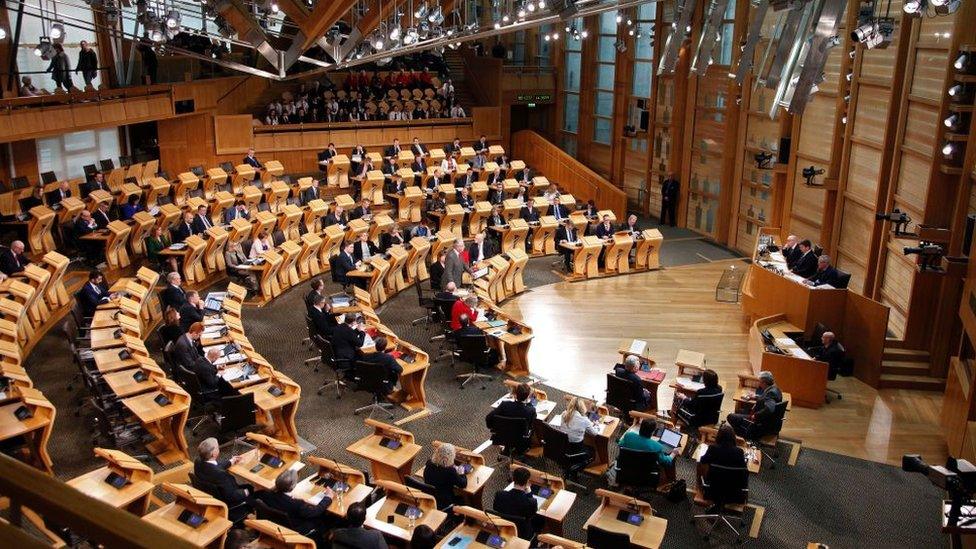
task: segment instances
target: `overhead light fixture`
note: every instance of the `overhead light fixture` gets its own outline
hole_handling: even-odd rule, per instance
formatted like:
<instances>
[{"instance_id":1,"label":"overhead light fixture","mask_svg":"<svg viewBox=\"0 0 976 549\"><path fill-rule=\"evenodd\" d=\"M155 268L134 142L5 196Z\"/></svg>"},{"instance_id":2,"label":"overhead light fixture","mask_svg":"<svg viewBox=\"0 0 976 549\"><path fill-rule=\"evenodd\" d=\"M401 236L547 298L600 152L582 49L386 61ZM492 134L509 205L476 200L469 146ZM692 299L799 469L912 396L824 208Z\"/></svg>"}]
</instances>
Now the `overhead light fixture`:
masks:
<instances>
[{"instance_id":1,"label":"overhead light fixture","mask_svg":"<svg viewBox=\"0 0 976 549\"><path fill-rule=\"evenodd\" d=\"M502 18L502 22L505 23L506 23L510 22L510 18L508 14L504 14Z\"/></svg>"},{"instance_id":2,"label":"overhead light fixture","mask_svg":"<svg viewBox=\"0 0 976 549\"><path fill-rule=\"evenodd\" d=\"M547 35L544 35L544 41L548 42L552 39L551 38L549 34L545 34Z\"/></svg>"},{"instance_id":3,"label":"overhead light fixture","mask_svg":"<svg viewBox=\"0 0 976 549\"><path fill-rule=\"evenodd\" d=\"M869 39L871 35L877 32L877 24L873 21L869 21L855 28L851 33L851 40L861 43L865 42Z\"/></svg>"},{"instance_id":4,"label":"overhead light fixture","mask_svg":"<svg viewBox=\"0 0 976 549\"><path fill-rule=\"evenodd\" d=\"M52 44L50 38L46 36L41 36L39 39L38 44L33 51L34 55L42 58L46 60L50 58L53 50Z\"/></svg>"},{"instance_id":5,"label":"overhead light fixture","mask_svg":"<svg viewBox=\"0 0 976 549\"><path fill-rule=\"evenodd\" d=\"M280 11L280 7L276 1L272 1L270 6L270 10L273 14L277 15Z\"/></svg>"},{"instance_id":6,"label":"overhead light fixture","mask_svg":"<svg viewBox=\"0 0 976 549\"><path fill-rule=\"evenodd\" d=\"M533 13L535 11L536 7L534 3L530 1L526 5L526 9L529 13Z\"/></svg>"},{"instance_id":7,"label":"overhead light fixture","mask_svg":"<svg viewBox=\"0 0 976 549\"><path fill-rule=\"evenodd\" d=\"M54 21L51 25L49 36L52 41L59 42L63 41L66 33L64 23L61 21Z\"/></svg>"},{"instance_id":8,"label":"overhead light fixture","mask_svg":"<svg viewBox=\"0 0 976 549\"><path fill-rule=\"evenodd\" d=\"M976 63L973 63L972 57L969 53L961 52L954 61L953 66L959 72L967 73L976 68Z\"/></svg>"},{"instance_id":9,"label":"overhead light fixture","mask_svg":"<svg viewBox=\"0 0 976 549\"><path fill-rule=\"evenodd\" d=\"M496 29L496 30L501 28L501 22L499 21L495 21L494 25L494 29Z\"/></svg>"},{"instance_id":10,"label":"overhead light fixture","mask_svg":"<svg viewBox=\"0 0 976 549\"><path fill-rule=\"evenodd\" d=\"M546 4L545 0L538 0L537 5L537 6L539 10L543 10L546 8Z\"/></svg>"},{"instance_id":11,"label":"overhead light fixture","mask_svg":"<svg viewBox=\"0 0 976 549\"><path fill-rule=\"evenodd\" d=\"M967 131L969 119L966 113L956 112L952 112L943 122L945 127L950 131L954 133L962 133Z\"/></svg>"},{"instance_id":12,"label":"overhead light fixture","mask_svg":"<svg viewBox=\"0 0 976 549\"><path fill-rule=\"evenodd\" d=\"M389 39L394 42L400 40L401 30L398 25L394 25L392 29L389 34Z\"/></svg>"},{"instance_id":13,"label":"overhead light fixture","mask_svg":"<svg viewBox=\"0 0 976 549\"><path fill-rule=\"evenodd\" d=\"M428 9L426 3L422 3L417 9L414 13L414 19L421 19L426 17Z\"/></svg>"},{"instance_id":14,"label":"overhead light fixture","mask_svg":"<svg viewBox=\"0 0 976 549\"><path fill-rule=\"evenodd\" d=\"M520 19L524 19L527 15L526 8L523 6L518 9L517 13L517 17Z\"/></svg>"},{"instance_id":15,"label":"overhead light fixture","mask_svg":"<svg viewBox=\"0 0 976 549\"><path fill-rule=\"evenodd\" d=\"M925 8L926 4L926 0L907 0L903 5L903 10L905 14L912 15L921 15Z\"/></svg>"},{"instance_id":16,"label":"overhead light fixture","mask_svg":"<svg viewBox=\"0 0 976 549\"><path fill-rule=\"evenodd\" d=\"M948 93L953 103L967 103L971 101L972 97L972 88L965 84L957 83L949 88Z\"/></svg>"},{"instance_id":17,"label":"overhead light fixture","mask_svg":"<svg viewBox=\"0 0 976 549\"><path fill-rule=\"evenodd\" d=\"M954 154L956 149L955 145L951 141L945 143L941 150L943 156L947 158L951 158Z\"/></svg>"},{"instance_id":18,"label":"overhead light fixture","mask_svg":"<svg viewBox=\"0 0 976 549\"><path fill-rule=\"evenodd\" d=\"M6 39L7 35L6 29L5 29L2 27L0 27L0 40L2 40Z\"/></svg>"},{"instance_id":19,"label":"overhead light fixture","mask_svg":"<svg viewBox=\"0 0 976 549\"><path fill-rule=\"evenodd\" d=\"M159 43L164 40L165 36L162 30L158 25L154 25L153 27L148 30L149 39L153 42Z\"/></svg>"},{"instance_id":20,"label":"overhead light fixture","mask_svg":"<svg viewBox=\"0 0 976 549\"><path fill-rule=\"evenodd\" d=\"M180 11L173 9L168 12L165 20L165 24L168 29L175 29L180 26L181 16Z\"/></svg>"},{"instance_id":21,"label":"overhead light fixture","mask_svg":"<svg viewBox=\"0 0 976 549\"><path fill-rule=\"evenodd\" d=\"M580 33L580 35L583 39L588 38L589 34L587 29L584 28Z\"/></svg>"},{"instance_id":22,"label":"overhead light fixture","mask_svg":"<svg viewBox=\"0 0 976 549\"><path fill-rule=\"evenodd\" d=\"M378 51L384 49L385 43L382 34L376 34L372 41L372 45L374 49Z\"/></svg>"},{"instance_id":23,"label":"overhead light fixture","mask_svg":"<svg viewBox=\"0 0 976 549\"><path fill-rule=\"evenodd\" d=\"M431 23L437 25L443 24L444 20L444 15L442 11L442 8L438 5L434 11L428 15L427 20Z\"/></svg>"},{"instance_id":24,"label":"overhead light fixture","mask_svg":"<svg viewBox=\"0 0 976 549\"><path fill-rule=\"evenodd\" d=\"M620 24L623 20L623 19L622 15L618 13L615 19L617 24Z\"/></svg>"}]
</instances>

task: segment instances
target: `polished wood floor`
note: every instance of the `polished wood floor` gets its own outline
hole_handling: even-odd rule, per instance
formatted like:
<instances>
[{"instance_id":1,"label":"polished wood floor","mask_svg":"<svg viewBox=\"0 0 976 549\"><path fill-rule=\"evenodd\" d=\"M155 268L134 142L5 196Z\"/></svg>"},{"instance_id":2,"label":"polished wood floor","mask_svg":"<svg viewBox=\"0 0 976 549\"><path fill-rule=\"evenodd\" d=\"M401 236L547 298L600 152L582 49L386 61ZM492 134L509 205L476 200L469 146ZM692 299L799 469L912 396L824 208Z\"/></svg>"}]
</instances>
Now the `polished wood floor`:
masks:
<instances>
[{"instance_id":1,"label":"polished wood floor","mask_svg":"<svg viewBox=\"0 0 976 549\"><path fill-rule=\"evenodd\" d=\"M618 344L637 338L648 341L658 366L666 370L669 380L677 374L673 361L681 348L704 352L707 366L717 371L724 387L736 387L736 373L749 371L747 348L748 321L737 304L716 303L714 289L723 270L733 263L719 262L670 268L660 271L574 283L563 282L537 288L504 304L504 309L528 323L536 334L529 354L531 371L553 387L584 396L604 398L606 372L618 358ZM844 397L816 410L795 407L788 415L783 435L801 440L805 446L880 462L899 464L903 453L920 453L931 463L943 462L947 452L938 422L942 393L887 389L878 391L851 377L830 382L830 387L839 390ZM670 404L674 391L663 384L659 393L659 406ZM724 408L732 408L728 398Z\"/></svg>"}]
</instances>

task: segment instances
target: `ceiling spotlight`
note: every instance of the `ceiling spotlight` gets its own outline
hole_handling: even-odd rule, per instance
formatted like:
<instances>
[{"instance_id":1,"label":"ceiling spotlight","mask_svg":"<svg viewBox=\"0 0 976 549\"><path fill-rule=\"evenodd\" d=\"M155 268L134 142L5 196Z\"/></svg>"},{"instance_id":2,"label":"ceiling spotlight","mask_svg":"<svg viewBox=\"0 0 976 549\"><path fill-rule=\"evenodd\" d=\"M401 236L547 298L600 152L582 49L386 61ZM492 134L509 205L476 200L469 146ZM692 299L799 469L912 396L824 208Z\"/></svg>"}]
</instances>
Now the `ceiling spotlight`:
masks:
<instances>
[{"instance_id":1,"label":"ceiling spotlight","mask_svg":"<svg viewBox=\"0 0 976 549\"><path fill-rule=\"evenodd\" d=\"M44 59L49 59L53 50L50 38L46 36L41 36L38 43L33 52L35 56L41 57Z\"/></svg>"},{"instance_id":2,"label":"ceiling spotlight","mask_svg":"<svg viewBox=\"0 0 976 549\"><path fill-rule=\"evenodd\" d=\"M549 42L551 39L550 35L546 34L545 36L544 34L544 41Z\"/></svg>"},{"instance_id":3,"label":"ceiling spotlight","mask_svg":"<svg viewBox=\"0 0 976 549\"><path fill-rule=\"evenodd\" d=\"M383 49L385 44L382 36L377 34L372 42L373 48L378 51Z\"/></svg>"},{"instance_id":4,"label":"ceiling spotlight","mask_svg":"<svg viewBox=\"0 0 976 549\"><path fill-rule=\"evenodd\" d=\"M967 72L973 69L976 64L973 63L971 56L967 53L964 52L959 54L955 61L954 60L953 67L958 71L963 72Z\"/></svg>"},{"instance_id":5,"label":"ceiling spotlight","mask_svg":"<svg viewBox=\"0 0 976 549\"><path fill-rule=\"evenodd\" d=\"M617 13L615 20L616 18L616 23L620 24L623 20L623 19L622 15L618 14Z\"/></svg>"},{"instance_id":6,"label":"ceiling spotlight","mask_svg":"<svg viewBox=\"0 0 976 549\"><path fill-rule=\"evenodd\" d=\"M415 28L411 27L406 32L403 37L403 41L404 45L408 45L412 44L416 42L419 35Z\"/></svg>"},{"instance_id":7,"label":"ceiling spotlight","mask_svg":"<svg viewBox=\"0 0 976 549\"><path fill-rule=\"evenodd\" d=\"M852 81L853 77L854 76L853 71L851 71L847 73L846 78L847 81L850 82Z\"/></svg>"},{"instance_id":8,"label":"ceiling spotlight","mask_svg":"<svg viewBox=\"0 0 976 549\"><path fill-rule=\"evenodd\" d=\"M968 116L964 113L955 112L950 114L947 118L944 119L944 125L946 128L954 133L961 133L966 131L968 124Z\"/></svg>"},{"instance_id":9,"label":"ceiling spotlight","mask_svg":"<svg viewBox=\"0 0 976 549\"><path fill-rule=\"evenodd\" d=\"M866 42L870 36L877 32L877 28L874 21L869 21L869 22L862 24L851 32L851 39L860 43Z\"/></svg>"},{"instance_id":10,"label":"ceiling spotlight","mask_svg":"<svg viewBox=\"0 0 976 549\"><path fill-rule=\"evenodd\" d=\"M442 24L444 21L444 17L441 6L437 6L437 7L433 12L429 14L427 18L428 22L438 25Z\"/></svg>"},{"instance_id":11,"label":"ceiling spotlight","mask_svg":"<svg viewBox=\"0 0 976 549\"><path fill-rule=\"evenodd\" d=\"M573 26L566 26L564 29L566 33L575 33L576 31L575 27Z\"/></svg>"},{"instance_id":12,"label":"ceiling spotlight","mask_svg":"<svg viewBox=\"0 0 976 549\"><path fill-rule=\"evenodd\" d=\"M420 19L426 17L428 9L426 3L423 3L414 13L414 19Z\"/></svg>"},{"instance_id":13,"label":"ceiling spotlight","mask_svg":"<svg viewBox=\"0 0 976 549\"><path fill-rule=\"evenodd\" d=\"M152 28L147 32L151 41L158 43L163 41L165 37L161 29L157 26Z\"/></svg>"},{"instance_id":14,"label":"ceiling spotlight","mask_svg":"<svg viewBox=\"0 0 976 549\"><path fill-rule=\"evenodd\" d=\"M903 10L905 14L912 15L920 15L925 7L925 0L907 0L903 5Z\"/></svg>"},{"instance_id":15,"label":"ceiling spotlight","mask_svg":"<svg viewBox=\"0 0 976 549\"><path fill-rule=\"evenodd\" d=\"M49 37L54 41L63 41L65 34L65 27L63 21L56 21L51 24L51 27L49 33Z\"/></svg>"},{"instance_id":16,"label":"ceiling spotlight","mask_svg":"<svg viewBox=\"0 0 976 549\"><path fill-rule=\"evenodd\" d=\"M494 25L494 29L500 29L501 27L501 22L499 21L495 21Z\"/></svg>"},{"instance_id":17,"label":"ceiling spotlight","mask_svg":"<svg viewBox=\"0 0 976 549\"><path fill-rule=\"evenodd\" d=\"M504 16L503 14L502 21L503 23L507 23L510 22L510 18L509 15L505 14Z\"/></svg>"},{"instance_id":18,"label":"ceiling spotlight","mask_svg":"<svg viewBox=\"0 0 976 549\"><path fill-rule=\"evenodd\" d=\"M0 40L4 40L7 36L6 30L4 28L0 27Z\"/></svg>"},{"instance_id":19,"label":"ceiling spotlight","mask_svg":"<svg viewBox=\"0 0 976 549\"><path fill-rule=\"evenodd\" d=\"M517 13L517 17L520 19L524 19L526 17L527 13L525 7L523 6L524 7L520 7Z\"/></svg>"},{"instance_id":20,"label":"ceiling spotlight","mask_svg":"<svg viewBox=\"0 0 976 549\"><path fill-rule=\"evenodd\" d=\"M628 26L632 26L633 25L633 21L632 20L628 18L626 22Z\"/></svg>"},{"instance_id":21,"label":"ceiling spotlight","mask_svg":"<svg viewBox=\"0 0 976 549\"><path fill-rule=\"evenodd\" d=\"M559 34L558 31L553 31L551 37L552 35L552 40L556 40L559 38Z\"/></svg>"},{"instance_id":22,"label":"ceiling spotlight","mask_svg":"<svg viewBox=\"0 0 976 549\"><path fill-rule=\"evenodd\" d=\"M957 103L967 103L971 101L972 97L972 88L964 84L958 83L950 87L947 94L951 97L952 102Z\"/></svg>"},{"instance_id":23,"label":"ceiling spotlight","mask_svg":"<svg viewBox=\"0 0 976 549\"><path fill-rule=\"evenodd\" d=\"M584 39L588 37L588 31L585 29L583 29L580 34L581 37L584 38Z\"/></svg>"},{"instance_id":24,"label":"ceiling spotlight","mask_svg":"<svg viewBox=\"0 0 976 549\"><path fill-rule=\"evenodd\" d=\"M929 0L929 2L932 6L937 7L943 6L949 3L949 0Z\"/></svg>"},{"instance_id":25,"label":"ceiling spotlight","mask_svg":"<svg viewBox=\"0 0 976 549\"><path fill-rule=\"evenodd\" d=\"M393 26L393 28L390 33L388 38L392 41L397 41L400 39L401 31L399 26Z\"/></svg>"},{"instance_id":26,"label":"ceiling spotlight","mask_svg":"<svg viewBox=\"0 0 976 549\"><path fill-rule=\"evenodd\" d=\"M526 9L529 13L533 13L535 11L536 7L534 3L529 1L526 5Z\"/></svg>"},{"instance_id":27,"label":"ceiling spotlight","mask_svg":"<svg viewBox=\"0 0 976 549\"><path fill-rule=\"evenodd\" d=\"M271 12L276 15L280 12L280 8L277 2L276 1L272 1L270 7Z\"/></svg>"},{"instance_id":28,"label":"ceiling spotlight","mask_svg":"<svg viewBox=\"0 0 976 549\"><path fill-rule=\"evenodd\" d=\"M944 157L950 158L954 155L955 149L955 145L951 142L947 142L943 147L941 151Z\"/></svg>"},{"instance_id":29,"label":"ceiling spotlight","mask_svg":"<svg viewBox=\"0 0 976 549\"><path fill-rule=\"evenodd\" d=\"M537 6L539 10L543 10L546 8L546 4L545 0L538 0L537 5Z\"/></svg>"},{"instance_id":30,"label":"ceiling spotlight","mask_svg":"<svg viewBox=\"0 0 976 549\"><path fill-rule=\"evenodd\" d=\"M169 29L175 29L179 27L181 19L181 15L179 11L174 9L168 12L165 21L166 27Z\"/></svg>"},{"instance_id":31,"label":"ceiling spotlight","mask_svg":"<svg viewBox=\"0 0 976 549\"><path fill-rule=\"evenodd\" d=\"M632 28L628 30L628 35L630 36L634 36L635 34L635 30Z\"/></svg>"}]
</instances>

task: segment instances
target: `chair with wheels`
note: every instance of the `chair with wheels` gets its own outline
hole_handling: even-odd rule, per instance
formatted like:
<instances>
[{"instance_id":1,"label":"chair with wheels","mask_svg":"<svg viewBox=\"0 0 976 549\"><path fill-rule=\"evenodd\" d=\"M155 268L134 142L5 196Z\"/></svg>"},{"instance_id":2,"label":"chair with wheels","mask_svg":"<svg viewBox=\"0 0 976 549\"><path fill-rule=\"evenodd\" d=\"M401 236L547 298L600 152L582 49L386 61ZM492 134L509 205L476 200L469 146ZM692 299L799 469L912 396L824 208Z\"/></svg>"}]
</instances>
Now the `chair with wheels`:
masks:
<instances>
[{"instance_id":1,"label":"chair with wheels","mask_svg":"<svg viewBox=\"0 0 976 549\"><path fill-rule=\"evenodd\" d=\"M217 404L217 411L215 417L218 428L217 439L222 443L232 440L234 444L233 454L237 455L237 445L243 441L244 434L257 430L255 398L253 392L244 394L222 396Z\"/></svg>"},{"instance_id":2,"label":"chair with wheels","mask_svg":"<svg viewBox=\"0 0 976 549\"><path fill-rule=\"evenodd\" d=\"M490 428L492 445L501 447L499 464L504 463L508 464L523 456L531 444L532 430L532 422L524 418L497 415L492 417Z\"/></svg>"},{"instance_id":3,"label":"chair with wheels","mask_svg":"<svg viewBox=\"0 0 976 549\"><path fill-rule=\"evenodd\" d=\"M778 445L779 439L779 435L785 421L785 416L789 402L785 400L777 403L771 416L762 424L754 423L750 426L748 435L746 438L751 444L773 449L773 457L766 451L762 452L763 459L768 459L771 463L771 468L775 468L779 457L779 450Z\"/></svg>"},{"instance_id":4,"label":"chair with wheels","mask_svg":"<svg viewBox=\"0 0 976 549\"><path fill-rule=\"evenodd\" d=\"M586 490L586 487L576 482L578 475L593 459L591 454L581 450L575 451L570 448L567 434L548 423L542 423L543 429L541 435L543 446L543 455L557 464L562 471L562 475L568 484L572 484L582 490Z\"/></svg>"},{"instance_id":5,"label":"chair with wheels","mask_svg":"<svg viewBox=\"0 0 976 549\"><path fill-rule=\"evenodd\" d=\"M395 415L390 411L394 408L394 404L384 401L389 393L385 370L377 365L357 360L355 364L356 376L358 380L357 389L368 392L372 395L372 403L356 409L353 413L357 415L368 409L370 418L377 411L382 412L391 420Z\"/></svg>"},{"instance_id":6,"label":"chair with wheels","mask_svg":"<svg viewBox=\"0 0 976 549\"><path fill-rule=\"evenodd\" d=\"M717 526L724 525L736 535L736 544L741 542L740 532L732 524L728 518L732 515L738 515L741 527L745 525L743 515L748 498L748 470L744 465L740 467L733 467L711 464L705 476L702 480L702 495L705 501L700 501L696 496L696 503L712 504L704 514L693 515L692 521L703 520L708 521L709 526L704 535L705 540L709 538Z\"/></svg>"},{"instance_id":7,"label":"chair with wheels","mask_svg":"<svg viewBox=\"0 0 976 549\"><path fill-rule=\"evenodd\" d=\"M619 452L614 465L615 481L618 486L636 493L641 489L656 489L660 480L660 472L657 455L651 452L619 447Z\"/></svg>"},{"instance_id":8,"label":"chair with wheels","mask_svg":"<svg viewBox=\"0 0 976 549\"><path fill-rule=\"evenodd\" d=\"M331 344L329 341L317 334L312 334L312 341L320 351L320 363L326 365L329 369L333 371L334 379L326 382L318 388L317 394L322 395L325 390L334 385L337 399L341 399L341 388L345 385L345 381L350 375L353 368L349 360L336 358Z\"/></svg>"},{"instance_id":9,"label":"chair with wheels","mask_svg":"<svg viewBox=\"0 0 976 549\"><path fill-rule=\"evenodd\" d=\"M432 298L425 296L422 284L418 282L414 284L418 300L418 305L425 310L425 316L414 319L411 323L411 325L416 325L423 322L425 329L429 328L430 323L436 320L436 306Z\"/></svg>"},{"instance_id":10,"label":"chair with wheels","mask_svg":"<svg viewBox=\"0 0 976 549\"><path fill-rule=\"evenodd\" d=\"M676 420L687 427L692 433L696 433L698 428L703 426L716 425L719 421L721 409L724 398L724 393L696 396L691 400L686 401L677 409L676 416Z\"/></svg>"},{"instance_id":11,"label":"chair with wheels","mask_svg":"<svg viewBox=\"0 0 976 549\"><path fill-rule=\"evenodd\" d=\"M459 380L463 380L460 387L462 390L466 384L474 379L482 380L481 390L487 389L483 381L494 379L490 375L481 373L482 368L492 367L493 353L487 342L487 337L484 333L476 335L467 335L456 337L458 348L457 355L461 362L471 364L473 369L470 373L454 376Z\"/></svg>"},{"instance_id":12,"label":"chair with wheels","mask_svg":"<svg viewBox=\"0 0 976 549\"><path fill-rule=\"evenodd\" d=\"M629 548L631 544L629 535L621 532L613 532L602 529L594 525L589 525L586 529L586 546L595 549L616 549Z\"/></svg>"},{"instance_id":13,"label":"chair with wheels","mask_svg":"<svg viewBox=\"0 0 976 549\"><path fill-rule=\"evenodd\" d=\"M629 421L629 415L631 411L637 408L636 401L633 396L633 388L630 382L611 373L607 373L607 391L606 404L620 411L620 416L624 421Z\"/></svg>"}]
</instances>

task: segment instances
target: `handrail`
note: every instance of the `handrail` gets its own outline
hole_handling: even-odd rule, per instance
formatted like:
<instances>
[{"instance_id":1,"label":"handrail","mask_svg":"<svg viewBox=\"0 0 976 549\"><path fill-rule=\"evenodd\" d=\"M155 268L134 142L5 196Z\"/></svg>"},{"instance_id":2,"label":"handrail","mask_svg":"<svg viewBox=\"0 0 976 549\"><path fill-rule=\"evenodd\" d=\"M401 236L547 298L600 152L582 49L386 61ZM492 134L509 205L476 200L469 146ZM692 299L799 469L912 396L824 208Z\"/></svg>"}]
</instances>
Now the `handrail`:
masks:
<instances>
[{"instance_id":1,"label":"handrail","mask_svg":"<svg viewBox=\"0 0 976 549\"><path fill-rule=\"evenodd\" d=\"M191 548L195 546L179 537L126 511L121 510L82 493L32 467L0 453L0 496L10 498L12 515L18 515L20 507L25 507L61 526L68 528L97 545L109 547L146 547Z\"/></svg>"},{"instance_id":2,"label":"handrail","mask_svg":"<svg viewBox=\"0 0 976 549\"><path fill-rule=\"evenodd\" d=\"M97 102L132 97L159 95L172 92L174 85L170 84L158 84L146 86L102 89L84 92L50 93L36 96L12 98L0 100L0 110L11 110L17 108L41 108L50 106L65 105L84 102Z\"/></svg>"},{"instance_id":3,"label":"handrail","mask_svg":"<svg viewBox=\"0 0 976 549\"><path fill-rule=\"evenodd\" d=\"M408 127L429 126L452 126L462 123L473 123L473 117L449 118L406 120L388 120L353 122L344 122L297 124L263 125L254 127L254 133L292 132L301 131L364 129L373 128Z\"/></svg>"}]
</instances>

